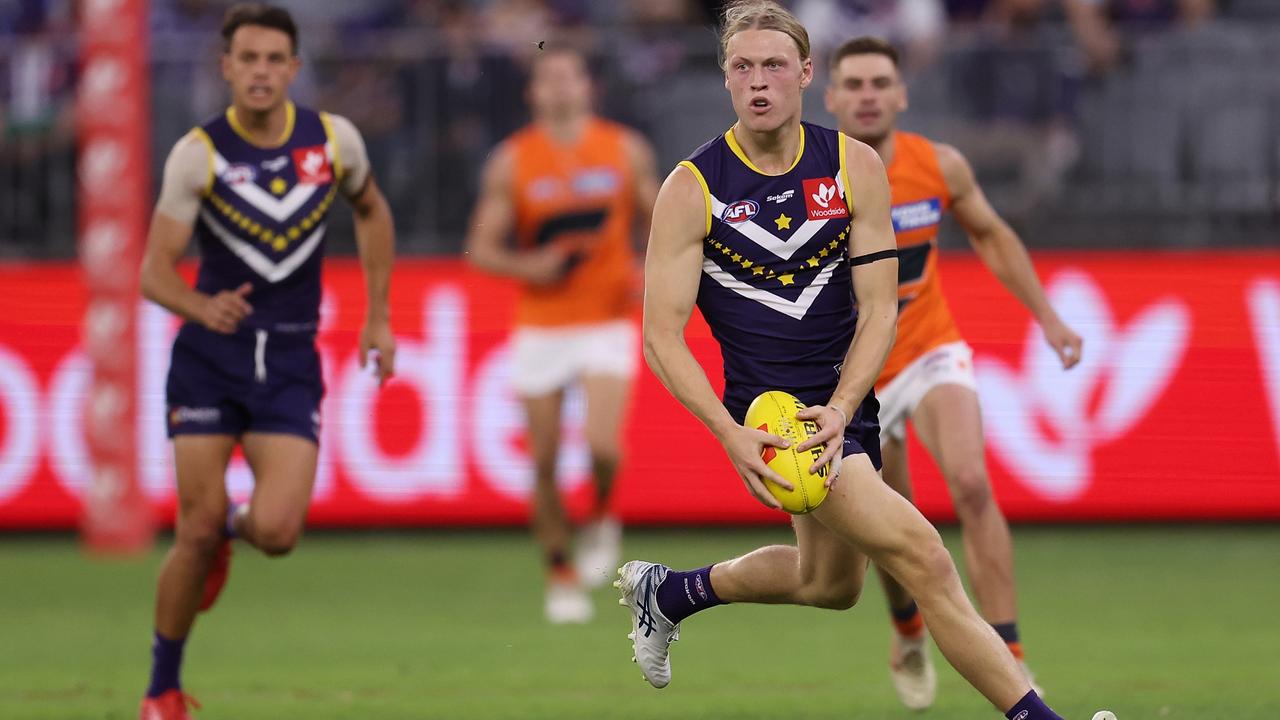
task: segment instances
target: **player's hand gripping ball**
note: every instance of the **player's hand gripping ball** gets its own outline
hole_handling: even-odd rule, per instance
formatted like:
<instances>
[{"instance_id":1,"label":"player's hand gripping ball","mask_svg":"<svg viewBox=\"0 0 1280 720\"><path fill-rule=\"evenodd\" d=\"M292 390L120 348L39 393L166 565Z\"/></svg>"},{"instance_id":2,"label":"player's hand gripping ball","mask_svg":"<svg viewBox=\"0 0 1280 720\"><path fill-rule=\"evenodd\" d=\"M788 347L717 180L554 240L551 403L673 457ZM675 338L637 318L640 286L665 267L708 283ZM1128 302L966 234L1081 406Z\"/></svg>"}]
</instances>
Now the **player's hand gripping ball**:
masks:
<instances>
[{"instance_id":1,"label":"player's hand gripping ball","mask_svg":"<svg viewBox=\"0 0 1280 720\"><path fill-rule=\"evenodd\" d=\"M775 434L789 440L791 444L788 448L765 447L761 456L767 465L793 485L794 490L786 490L766 477L765 485L786 511L793 514L804 514L816 509L828 495L826 483L830 470L829 464L821 466L816 474L808 470L822 455L825 446L819 445L799 453L794 448L819 431L816 422L809 420L798 420L795 415L806 406L795 397L783 391L767 391L754 399L747 411L744 424L748 427Z\"/></svg>"}]
</instances>

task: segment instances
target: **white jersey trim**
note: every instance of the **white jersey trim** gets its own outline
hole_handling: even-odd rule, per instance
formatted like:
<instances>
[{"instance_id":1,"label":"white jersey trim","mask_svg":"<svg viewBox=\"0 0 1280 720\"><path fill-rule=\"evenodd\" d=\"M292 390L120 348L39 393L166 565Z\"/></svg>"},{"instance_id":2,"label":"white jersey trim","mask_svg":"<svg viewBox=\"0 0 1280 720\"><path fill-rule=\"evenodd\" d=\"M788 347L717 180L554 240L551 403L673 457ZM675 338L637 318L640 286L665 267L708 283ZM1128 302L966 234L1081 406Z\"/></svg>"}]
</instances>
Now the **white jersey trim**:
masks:
<instances>
[{"instance_id":1,"label":"white jersey trim","mask_svg":"<svg viewBox=\"0 0 1280 720\"><path fill-rule=\"evenodd\" d=\"M287 257L278 263L273 261L251 245L238 237L221 225L207 209L202 209L200 216L219 240L248 266L265 279L272 283L278 282L288 277L295 271L313 254L323 238L325 230L324 224L318 227Z\"/></svg>"},{"instance_id":2,"label":"white jersey trim","mask_svg":"<svg viewBox=\"0 0 1280 720\"><path fill-rule=\"evenodd\" d=\"M233 184L223 183L229 188L256 209L279 223L287 222L315 193L320 186L312 184L296 184L286 195L278 199L253 182L242 182ZM226 172L230 165L220 153L214 152L215 172L219 178Z\"/></svg>"},{"instance_id":3,"label":"white jersey trim","mask_svg":"<svg viewBox=\"0 0 1280 720\"><path fill-rule=\"evenodd\" d=\"M721 286L738 294L797 320L803 319L822 290L827 284L833 272L841 262L842 257L832 261L822 268L814 279L793 302L766 290L754 287L740 280L708 258L704 258L703 271Z\"/></svg>"}]
</instances>

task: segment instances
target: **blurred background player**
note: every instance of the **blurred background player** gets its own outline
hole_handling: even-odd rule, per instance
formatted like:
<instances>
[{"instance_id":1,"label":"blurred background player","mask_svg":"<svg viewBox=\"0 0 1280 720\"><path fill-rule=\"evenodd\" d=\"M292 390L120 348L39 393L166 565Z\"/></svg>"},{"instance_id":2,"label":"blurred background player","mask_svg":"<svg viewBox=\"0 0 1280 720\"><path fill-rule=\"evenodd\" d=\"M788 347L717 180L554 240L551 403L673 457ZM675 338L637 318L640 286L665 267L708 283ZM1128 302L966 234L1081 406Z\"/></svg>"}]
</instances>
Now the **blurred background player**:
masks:
<instances>
[{"instance_id":1,"label":"blurred background player","mask_svg":"<svg viewBox=\"0 0 1280 720\"><path fill-rule=\"evenodd\" d=\"M499 145L488 160L466 244L469 260L480 268L522 281L513 340L513 384L525 407L535 478L532 526L548 566L545 614L551 623L586 622L594 613L586 588L603 584L618 561L621 527L609 513L609 498L621 459L620 430L635 371L637 334L630 317L637 289L633 230L649 218L657 191L653 150L636 132L593 115L592 84L583 54L566 46L547 46L533 58L527 96L534 121ZM567 386L578 380L587 399L585 430L596 493L588 522L579 534L576 568L570 561L570 526L556 486L556 464L560 443L561 417ZM508 236L514 232L517 246L508 246Z\"/></svg>"},{"instance_id":2,"label":"blurred background player","mask_svg":"<svg viewBox=\"0 0 1280 720\"><path fill-rule=\"evenodd\" d=\"M302 532L316 470L323 380L315 343L321 295L321 268L327 212L339 193L351 203L368 294L367 316L360 339L360 363L374 351L381 382L393 373L395 348L387 307L394 239L391 213L372 176L359 132L344 118L293 105L287 92L299 69L296 27L288 11L265 4L233 5L224 18L222 72L232 97L229 109L181 138L169 155L147 242L141 277L143 295L185 319L175 341L167 387L168 431L173 441L179 503L174 543L161 568L157 589L152 675L141 709L142 720L178 720L189 717L179 678L184 645L198 611L211 607L227 578L231 538L241 538L271 557L286 555ZM254 474L255 486L248 504L230 504L223 479L235 445L239 444ZM202 258L194 289L176 270L194 232Z\"/></svg>"},{"instance_id":3,"label":"blurred background player","mask_svg":"<svg viewBox=\"0 0 1280 720\"><path fill-rule=\"evenodd\" d=\"M793 516L796 546L771 545L731 560L685 572L637 559L621 567L617 584L632 615L633 658L650 684L661 689L671 681L669 647L687 616L729 602L793 604L846 610L857 601L869 557L914 591L944 654L962 676L1011 720L1062 720L1043 703L998 637L971 606L939 534L913 506L884 485L878 473L880 443L873 388L895 337L897 266L888 188L882 163L870 147L831 130L801 122L803 92L814 76L805 27L775 2L747 0L725 10L721 40L725 81L738 120L727 132L703 145L669 175L657 199L645 276L644 346L647 363L675 398L711 430L750 492L767 507L780 507L763 483L766 478L791 487L762 461L762 450L788 446L780 437L742 424L749 402L762 391L784 388L809 405L796 417L814 421L821 430L796 450L827 444L812 472L831 462L830 496L811 514ZM726 389L722 403L683 339L695 302L723 351Z\"/></svg>"},{"instance_id":4,"label":"blurred background player","mask_svg":"<svg viewBox=\"0 0 1280 720\"><path fill-rule=\"evenodd\" d=\"M875 148L885 164L892 193L892 218L899 251L899 315L896 341L877 382L885 482L911 499L904 425L910 418L918 438L934 459L946 481L960 521L969 574L979 607L1026 671L1017 624L1012 544L1008 525L994 499L984 459L982 422L970 347L963 341L942 293L937 264L937 234L944 212L950 210L967 234L980 259L1035 318L1066 369L1080 361L1081 338L1063 322L1048 301L1022 242L989 204L966 159L955 148L895 129L898 114L907 109L907 91L899 71L897 50L883 39L864 37L847 42L832 54L826 104L844 133ZM926 632L915 601L882 567L880 571L897 631L891 655L891 673L900 699L910 708L921 709L933 703L937 679L925 648Z\"/></svg>"}]
</instances>

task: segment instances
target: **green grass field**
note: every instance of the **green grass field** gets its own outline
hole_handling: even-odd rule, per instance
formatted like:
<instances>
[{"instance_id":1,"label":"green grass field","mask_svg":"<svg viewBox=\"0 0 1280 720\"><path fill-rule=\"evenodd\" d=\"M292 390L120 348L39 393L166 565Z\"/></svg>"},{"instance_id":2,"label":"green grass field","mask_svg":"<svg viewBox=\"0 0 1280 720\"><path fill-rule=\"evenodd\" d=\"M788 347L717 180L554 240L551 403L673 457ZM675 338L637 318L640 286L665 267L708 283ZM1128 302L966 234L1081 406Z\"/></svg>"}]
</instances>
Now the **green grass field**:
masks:
<instances>
[{"instance_id":1,"label":"green grass field","mask_svg":"<svg viewBox=\"0 0 1280 720\"><path fill-rule=\"evenodd\" d=\"M915 718L896 704L885 669L889 630L880 590L871 584L858 608L842 613L796 608L729 606L690 619L673 651L674 681L665 691L652 690L629 661L628 618L610 589L598 593L598 618L586 627L550 628L541 619L541 571L527 538L512 531L387 535L313 535L286 561L269 561L239 547L227 591L188 644L185 687L204 703L201 720L376 718L727 718ZM1108 706L1123 720L1170 718L1239 720L1280 718L1280 527L1173 527L1017 528L1024 643L1052 704L1071 720ZM0 719L134 718L148 669L153 581L160 553L130 563L86 560L72 538L0 537ZM790 537L782 528L762 531L637 531L627 538L626 554L686 566L705 563ZM1000 717L950 669L940 666L939 701L926 717L953 720ZM944 534L954 550L959 538L952 529Z\"/></svg>"}]
</instances>

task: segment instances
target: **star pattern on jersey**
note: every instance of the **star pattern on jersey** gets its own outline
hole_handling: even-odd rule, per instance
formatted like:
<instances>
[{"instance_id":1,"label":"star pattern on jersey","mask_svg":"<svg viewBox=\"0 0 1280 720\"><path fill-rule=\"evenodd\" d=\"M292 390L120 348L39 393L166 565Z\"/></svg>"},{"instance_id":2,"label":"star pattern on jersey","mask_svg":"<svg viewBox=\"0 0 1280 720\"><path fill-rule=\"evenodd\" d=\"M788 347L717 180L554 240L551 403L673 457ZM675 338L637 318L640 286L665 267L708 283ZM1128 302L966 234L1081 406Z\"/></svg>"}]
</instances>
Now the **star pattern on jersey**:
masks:
<instances>
[{"instance_id":1,"label":"star pattern on jersey","mask_svg":"<svg viewBox=\"0 0 1280 720\"><path fill-rule=\"evenodd\" d=\"M777 287L786 287L796 285L796 273L820 269L824 260L836 253L844 240L848 237L851 227L847 225L836 239L819 248L816 254L795 262L789 262L776 269L768 267L765 262L747 259L739 252L717 240L708 237L705 241L731 264L738 266L743 270L750 270L752 277L778 281ZM787 216L781 215L779 220Z\"/></svg>"},{"instance_id":2,"label":"star pattern on jersey","mask_svg":"<svg viewBox=\"0 0 1280 720\"><path fill-rule=\"evenodd\" d=\"M288 189L288 183L283 178L277 177L272 179L269 185L269 188L272 193L279 196L284 194Z\"/></svg>"},{"instance_id":3,"label":"star pattern on jersey","mask_svg":"<svg viewBox=\"0 0 1280 720\"><path fill-rule=\"evenodd\" d=\"M792 219L784 213L781 213L774 221L778 230L790 230Z\"/></svg>"},{"instance_id":4,"label":"star pattern on jersey","mask_svg":"<svg viewBox=\"0 0 1280 720\"><path fill-rule=\"evenodd\" d=\"M209 203L234 226L278 252L284 251L290 243L299 239L304 232L308 232L321 221L336 197L338 187L335 182L330 187L326 195L308 215L294 225L278 231L264 226L238 210L229 202L215 193L209 195ZM275 178L281 182L286 182L279 178Z\"/></svg>"}]
</instances>

